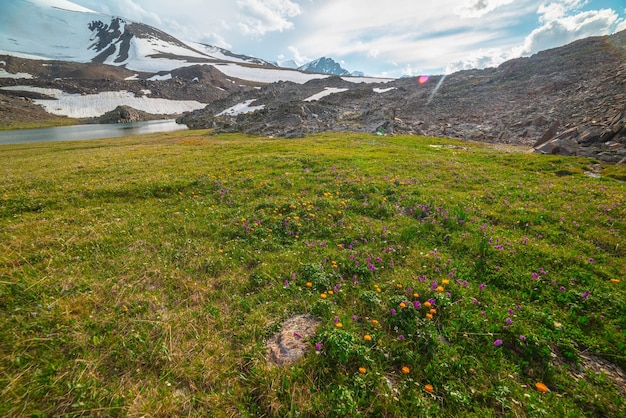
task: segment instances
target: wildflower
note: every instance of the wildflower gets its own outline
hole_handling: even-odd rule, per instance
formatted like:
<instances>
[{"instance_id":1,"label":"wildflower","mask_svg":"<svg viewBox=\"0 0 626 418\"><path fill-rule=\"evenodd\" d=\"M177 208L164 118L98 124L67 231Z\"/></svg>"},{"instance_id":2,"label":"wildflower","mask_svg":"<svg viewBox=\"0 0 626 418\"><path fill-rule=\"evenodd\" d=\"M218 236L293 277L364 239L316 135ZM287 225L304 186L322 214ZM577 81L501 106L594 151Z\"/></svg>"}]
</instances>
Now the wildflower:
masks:
<instances>
[{"instance_id":1,"label":"wildflower","mask_svg":"<svg viewBox=\"0 0 626 418\"><path fill-rule=\"evenodd\" d=\"M327 295L333 295L334 292L331 290L330 289L327 293L329 294Z\"/></svg>"},{"instance_id":2,"label":"wildflower","mask_svg":"<svg viewBox=\"0 0 626 418\"><path fill-rule=\"evenodd\" d=\"M375 319L371 319L373 320L371 321L374 326L378 325L379 323L379 321Z\"/></svg>"},{"instance_id":3,"label":"wildflower","mask_svg":"<svg viewBox=\"0 0 626 418\"><path fill-rule=\"evenodd\" d=\"M527 339L527 337L523 335L520 335L519 337L520 341L525 342Z\"/></svg>"},{"instance_id":4,"label":"wildflower","mask_svg":"<svg viewBox=\"0 0 626 418\"><path fill-rule=\"evenodd\" d=\"M565 292L566 290L567 289L563 286L560 286L559 290L562 292Z\"/></svg>"},{"instance_id":5,"label":"wildflower","mask_svg":"<svg viewBox=\"0 0 626 418\"><path fill-rule=\"evenodd\" d=\"M399 289L400 289L404 286L403 285L399 283L395 285L397 286L396 287Z\"/></svg>"},{"instance_id":6,"label":"wildflower","mask_svg":"<svg viewBox=\"0 0 626 418\"><path fill-rule=\"evenodd\" d=\"M431 319L433 319L433 315L431 313L427 313L426 316L426 318Z\"/></svg>"},{"instance_id":7,"label":"wildflower","mask_svg":"<svg viewBox=\"0 0 626 418\"><path fill-rule=\"evenodd\" d=\"M438 286L436 290L439 292L443 292L444 291L444 287L442 286Z\"/></svg>"},{"instance_id":8,"label":"wildflower","mask_svg":"<svg viewBox=\"0 0 626 418\"><path fill-rule=\"evenodd\" d=\"M284 282L284 287L289 287L289 282L290 281L286 280Z\"/></svg>"},{"instance_id":9,"label":"wildflower","mask_svg":"<svg viewBox=\"0 0 626 418\"><path fill-rule=\"evenodd\" d=\"M407 306L405 302L401 302L399 306L404 309Z\"/></svg>"},{"instance_id":10,"label":"wildflower","mask_svg":"<svg viewBox=\"0 0 626 418\"><path fill-rule=\"evenodd\" d=\"M420 295L417 293L413 293L413 296L414 298L418 298Z\"/></svg>"},{"instance_id":11,"label":"wildflower","mask_svg":"<svg viewBox=\"0 0 626 418\"><path fill-rule=\"evenodd\" d=\"M513 321L510 317L508 319L507 317L505 321L506 325L510 325L514 322Z\"/></svg>"},{"instance_id":12,"label":"wildflower","mask_svg":"<svg viewBox=\"0 0 626 418\"><path fill-rule=\"evenodd\" d=\"M366 368L362 367L359 367L359 373L364 374L366 373Z\"/></svg>"},{"instance_id":13,"label":"wildflower","mask_svg":"<svg viewBox=\"0 0 626 418\"><path fill-rule=\"evenodd\" d=\"M536 389L541 392L544 393L549 391L548 387L543 383L541 382L537 382L535 385Z\"/></svg>"},{"instance_id":14,"label":"wildflower","mask_svg":"<svg viewBox=\"0 0 626 418\"><path fill-rule=\"evenodd\" d=\"M306 285L306 287L310 287L308 288L312 287L312 283L311 282L307 282Z\"/></svg>"},{"instance_id":15,"label":"wildflower","mask_svg":"<svg viewBox=\"0 0 626 418\"><path fill-rule=\"evenodd\" d=\"M338 317L334 317L334 319L333 319L335 323L335 324L339 322L339 318Z\"/></svg>"},{"instance_id":16,"label":"wildflower","mask_svg":"<svg viewBox=\"0 0 626 418\"><path fill-rule=\"evenodd\" d=\"M484 289L486 285L487 284L483 283L479 285L479 289L480 291L484 290Z\"/></svg>"},{"instance_id":17,"label":"wildflower","mask_svg":"<svg viewBox=\"0 0 626 418\"><path fill-rule=\"evenodd\" d=\"M435 308L431 308L430 311L431 314L436 314L437 312L437 310Z\"/></svg>"},{"instance_id":18,"label":"wildflower","mask_svg":"<svg viewBox=\"0 0 626 418\"><path fill-rule=\"evenodd\" d=\"M430 301L426 301L425 303L424 301L424 305L426 308L430 308L431 307L431 303Z\"/></svg>"},{"instance_id":19,"label":"wildflower","mask_svg":"<svg viewBox=\"0 0 626 418\"><path fill-rule=\"evenodd\" d=\"M590 292L591 291L587 290L581 295L582 299L586 300L588 297L590 293Z\"/></svg>"},{"instance_id":20,"label":"wildflower","mask_svg":"<svg viewBox=\"0 0 626 418\"><path fill-rule=\"evenodd\" d=\"M421 307L421 303L418 301L414 301L413 304L415 308L416 309L420 309Z\"/></svg>"},{"instance_id":21,"label":"wildflower","mask_svg":"<svg viewBox=\"0 0 626 418\"><path fill-rule=\"evenodd\" d=\"M317 342L315 345L315 350L319 352L320 350L321 352L322 344L321 342Z\"/></svg>"},{"instance_id":22,"label":"wildflower","mask_svg":"<svg viewBox=\"0 0 626 418\"><path fill-rule=\"evenodd\" d=\"M427 392L432 393L434 391L434 387L430 384L426 384L424 387L424 388Z\"/></svg>"},{"instance_id":23,"label":"wildflower","mask_svg":"<svg viewBox=\"0 0 626 418\"><path fill-rule=\"evenodd\" d=\"M396 313L396 311L393 307L390 311L391 316L392 315L395 315Z\"/></svg>"},{"instance_id":24,"label":"wildflower","mask_svg":"<svg viewBox=\"0 0 626 418\"><path fill-rule=\"evenodd\" d=\"M342 328L343 326L341 322L338 322L334 325L338 328Z\"/></svg>"},{"instance_id":25,"label":"wildflower","mask_svg":"<svg viewBox=\"0 0 626 418\"><path fill-rule=\"evenodd\" d=\"M619 279L615 279L614 278L610 279L611 284L612 283L616 283L616 284L620 283L620 280Z\"/></svg>"},{"instance_id":26,"label":"wildflower","mask_svg":"<svg viewBox=\"0 0 626 418\"><path fill-rule=\"evenodd\" d=\"M503 341L499 339L496 339L493 343L494 346L498 347L502 345L503 343Z\"/></svg>"},{"instance_id":27,"label":"wildflower","mask_svg":"<svg viewBox=\"0 0 626 418\"><path fill-rule=\"evenodd\" d=\"M404 374L409 374L410 372L410 368L406 366L404 366L401 368L401 372Z\"/></svg>"},{"instance_id":28,"label":"wildflower","mask_svg":"<svg viewBox=\"0 0 626 418\"><path fill-rule=\"evenodd\" d=\"M323 293L319 296L323 299L326 299L327 297L326 293Z\"/></svg>"},{"instance_id":29,"label":"wildflower","mask_svg":"<svg viewBox=\"0 0 626 418\"><path fill-rule=\"evenodd\" d=\"M399 340L404 340L405 338L406 337L402 334L401 333L398 337Z\"/></svg>"},{"instance_id":30,"label":"wildflower","mask_svg":"<svg viewBox=\"0 0 626 418\"><path fill-rule=\"evenodd\" d=\"M443 285L447 285L449 284L449 280L447 279L443 279L442 282Z\"/></svg>"},{"instance_id":31,"label":"wildflower","mask_svg":"<svg viewBox=\"0 0 626 418\"><path fill-rule=\"evenodd\" d=\"M372 341L372 336L368 334L367 333L364 337L364 340L370 342L368 341Z\"/></svg>"}]
</instances>

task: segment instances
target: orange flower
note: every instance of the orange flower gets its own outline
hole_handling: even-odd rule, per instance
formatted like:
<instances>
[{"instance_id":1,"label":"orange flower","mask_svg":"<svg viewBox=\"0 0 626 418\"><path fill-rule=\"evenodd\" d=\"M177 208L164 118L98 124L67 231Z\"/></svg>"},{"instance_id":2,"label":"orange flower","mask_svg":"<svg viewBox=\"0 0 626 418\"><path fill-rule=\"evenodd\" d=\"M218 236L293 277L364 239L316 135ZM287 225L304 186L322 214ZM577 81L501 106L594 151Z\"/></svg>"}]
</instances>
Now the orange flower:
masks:
<instances>
[{"instance_id":1,"label":"orange flower","mask_svg":"<svg viewBox=\"0 0 626 418\"><path fill-rule=\"evenodd\" d=\"M312 283L311 282L307 282L306 285L306 287L310 287L308 288L312 287Z\"/></svg>"},{"instance_id":2,"label":"orange flower","mask_svg":"<svg viewBox=\"0 0 626 418\"><path fill-rule=\"evenodd\" d=\"M334 292L331 290L330 289L327 293L330 295L333 295Z\"/></svg>"},{"instance_id":3,"label":"orange flower","mask_svg":"<svg viewBox=\"0 0 626 418\"><path fill-rule=\"evenodd\" d=\"M610 282L613 283L620 283L620 280L618 279L610 279Z\"/></svg>"},{"instance_id":4,"label":"orange flower","mask_svg":"<svg viewBox=\"0 0 626 418\"><path fill-rule=\"evenodd\" d=\"M401 369L401 372L404 374L409 374L410 372L410 371L409 367L405 366L404 365Z\"/></svg>"},{"instance_id":5,"label":"orange flower","mask_svg":"<svg viewBox=\"0 0 626 418\"><path fill-rule=\"evenodd\" d=\"M427 301L423 304L426 308L430 308L431 307L431 303L429 301Z\"/></svg>"},{"instance_id":6,"label":"orange flower","mask_svg":"<svg viewBox=\"0 0 626 418\"><path fill-rule=\"evenodd\" d=\"M418 293L414 293L413 296L415 298L419 298L420 295Z\"/></svg>"},{"instance_id":7,"label":"orange flower","mask_svg":"<svg viewBox=\"0 0 626 418\"><path fill-rule=\"evenodd\" d=\"M433 315L431 313L427 313L426 316L426 318L431 319L433 319Z\"/></svg>"},{"instance_id":8,"label":"orange flower","mask_svg":"<svg viewBox=\"0 0 626 418\"><path fill-rule=\"evenodd\" d=\"M364 340L367 341L372 341L372 339L371 335L367 334L364 336Z\"/></svg>"},{"instance_id":9,"label":"orange flower","mask_svg":"<svg viewBox=\"0 0 626 418\"><path fill-rule=\"evenodd\" d=\"M379 321L375 319L371 319L373 320L371 321L373 325L378 325L379 323Z\"/></svg>"},{"instance_id":10,"label":"orange flower","mask_svg":"<svg viewBox=\"0 0 626 418\"><path fill-rule=\"evenodd\" d=\"M424 387L424 388L427 392L432 393L434 391L434 387L430 384L426 384Z\"/></svg>"},{"instance_id":11,"label":"orange flower","mask_svg":"<svg viewBox=\"0 0 626 418\"><path fill-rule=\"evenodd\" d=\"M442 292L444 291L444 287L442 286L438 286L437 289L438 292Z\"/></svg>"},{"instance_id":12,"label":"orange flower","mask_svg":"<svg viewBox=\"0 0 626 418\"><path fill-rule=\"evenodd\" d=\"M437 310L435 308L431 308L430 311L431 314L436 314L437 312Z\"/></svg>"},{"instance_id":13,"label":"orange flower","mask_svg":"<svg viewBox=\"0 0 626 418\"><path fill-rule=\"evenodd\" d=\"M399 289L400 289L404 286L403 285L399 283L395 286Z\"/></svg>"},{"instance_id":14,"label":"orange flower","mask_svg":"<svg viewBox=\"0 0 626 418\"><path fill-rule=\"evenodd\" d=\"M406 308L406 304L403 302L398 305L402 308Z\"/></svg>"},{"instance_id":15,"label":"orange flower","mask_svg":"<svg viewBox=\"0 0 626 418\"><path fill-rule=\"evenodd\" d=\"M323 299L326 299L327 297L326 293L323 293L319 296Z\"/></svg>"},{"instance_id":16,"label":"orange flower","mask_svg":"<svg viewBox=\"0 0 626 418\"><path fill-rule=\"evenodd\" d=\"M548 387L543 383L541 382L537 382L535 385L536 389L541 392L544 393L549 391Z\"/></svg>"},{"instance_id":17,"label":"orange flower","mask_svg":"<svg viewBox=\"0 0 626 418\"><path fill-rule=\"evenodd\" d=\"M342 328L343 326L341 322L338 322L335 324L337 328Z\"/></svg>"},{"instance_id":18,"label":"orange flower","mask_svg":"<svg viewBox=\"0 0 626 418\"><path fill-rule=\"evenodd\" d=\"M449 284L449 280L447 279L443 279L442 282L443 285L447 285Z\"/></svg>"},{"instance_id":19,"label":"orange flower","mask_svg":"<svg viewBox=\"0 0 626 418\"><path fill-rule=\"evenodd\" d=\"M366 373L366 368L362 367L359 367L359 373L364 374Z\"/></svg>"}]
</instances>

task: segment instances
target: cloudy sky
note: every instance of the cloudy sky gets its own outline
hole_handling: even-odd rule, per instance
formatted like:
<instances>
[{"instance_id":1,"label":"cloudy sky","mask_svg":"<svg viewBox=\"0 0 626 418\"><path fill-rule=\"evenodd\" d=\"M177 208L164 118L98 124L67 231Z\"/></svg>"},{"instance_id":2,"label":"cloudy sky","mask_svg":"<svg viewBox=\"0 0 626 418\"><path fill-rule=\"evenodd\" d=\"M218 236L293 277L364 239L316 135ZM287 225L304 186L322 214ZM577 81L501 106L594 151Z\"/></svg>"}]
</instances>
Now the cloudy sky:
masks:
<instances>
[{"instance_id":1,"label":"cloudy sky","mask_svg":"<svg viewBox=\"0 0 626 418\"><path fill-rule=\"evenodd\" d=\"M201 42L226 48L234 52L274 61L295 60L299 65L322 56L333 58L349 71L362 71L371 76L398 77L404 75L435 74L463 69L494 66L510 58L530 55L541 50L563 45L584 37L609 34L626 29L626 3L622 0L387 0L78 0L72 1L96 11L120 16L152 25L184 40Z\"/></svg>"}]
</instances>

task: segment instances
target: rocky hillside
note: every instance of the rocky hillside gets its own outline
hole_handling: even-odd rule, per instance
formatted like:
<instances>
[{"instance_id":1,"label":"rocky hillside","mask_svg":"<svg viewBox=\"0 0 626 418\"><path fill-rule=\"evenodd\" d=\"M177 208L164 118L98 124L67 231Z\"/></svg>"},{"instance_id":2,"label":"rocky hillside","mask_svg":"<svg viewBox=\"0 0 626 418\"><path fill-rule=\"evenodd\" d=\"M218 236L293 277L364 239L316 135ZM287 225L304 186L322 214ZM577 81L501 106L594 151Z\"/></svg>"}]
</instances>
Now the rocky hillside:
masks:
<instances>
[{"instance_id":1,"label":"rocky hillside","mask_svg":"<svg viewBox=\"0 0 626 418\"><path fill-rule=\"evenodd\" d=\"M253 92L238 92L203 109L185 115L179 120L193 128L212 127L219 131L238 131L257 134L290 137L316 132L348 130L387 134L406 133L449 137L490 142L527 145L535 148L537 152L588 156L611 162L626 162L626 31L611 36L587 38L562 47L541 52L531 57L507 61L497 68L464 71L445 76L400 79L381 84L349 83L338 77L310 81L302 85L286 82L273 84ZM215 115L240 101L253 99L253 106L263 106L262 110L233 116ZM306 101L310 96L324 91L333 92L316 100Z\"/></svg>"}]
</instances>

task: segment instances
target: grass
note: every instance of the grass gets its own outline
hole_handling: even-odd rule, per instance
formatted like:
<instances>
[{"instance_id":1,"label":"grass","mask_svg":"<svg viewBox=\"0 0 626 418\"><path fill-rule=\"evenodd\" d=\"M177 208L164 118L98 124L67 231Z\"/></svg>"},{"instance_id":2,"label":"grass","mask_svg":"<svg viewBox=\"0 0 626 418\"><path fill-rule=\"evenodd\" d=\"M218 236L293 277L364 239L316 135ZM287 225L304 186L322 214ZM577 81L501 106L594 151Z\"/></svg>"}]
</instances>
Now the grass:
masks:
<instances>
[{"instance_id":1,"label":"grass","mask_svg":"<svg viewBox=\"0 0 626 418\"><path fill-rule=\"evenodd\" d=\"M29 120L27 121L19 120L7 121L3 121L3 123L0 127L0 131L4 130L27 129L50 128L50 127L67 126L75 125L81 122L79 119L68 118L62 117L56 117L49 119L40 119L36 121Z\"/></svg>"},{"instance_id":2,"label":"grass","mask_svg":"<svg viewBox=\"0 0 626 418\"><path fill-rule=\"evenodd\" d=\"M624 416L624 387L614 370L626 369L625 248L626 229L625 166L607 166L599 179L585 175L594 160L502 152L483 145L420 137L377 137L361 134L326 134L290 140L191 131L107 140L2 146L0 155L0 415L5 416L543 416ZM280 368L267 363L265 343L286 318L308 312L323 320L306 356L294 365ZM544 393L535 388L539 381L550 389Z\"/></svg>"}]
</instances>

